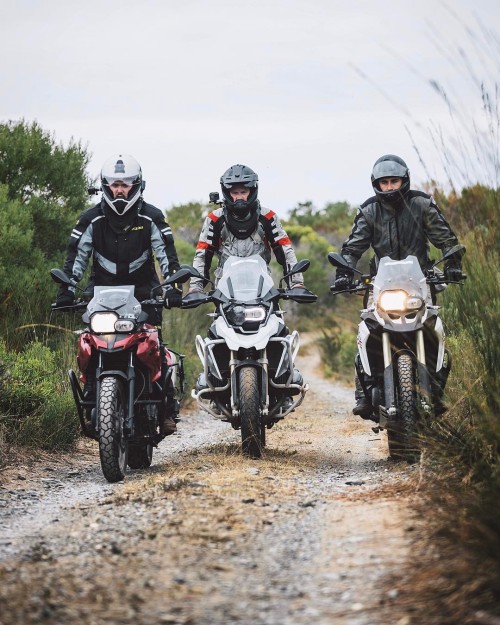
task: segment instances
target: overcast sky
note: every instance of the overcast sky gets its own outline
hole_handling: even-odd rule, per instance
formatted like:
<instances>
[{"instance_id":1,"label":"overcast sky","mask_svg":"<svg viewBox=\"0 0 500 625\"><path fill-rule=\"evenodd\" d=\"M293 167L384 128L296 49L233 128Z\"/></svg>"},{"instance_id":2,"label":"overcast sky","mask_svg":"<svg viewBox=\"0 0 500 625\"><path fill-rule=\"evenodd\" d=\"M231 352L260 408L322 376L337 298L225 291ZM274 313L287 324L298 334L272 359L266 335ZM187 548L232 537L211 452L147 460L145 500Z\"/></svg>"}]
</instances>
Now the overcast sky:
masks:
<instances>
[{"instance_id":1,"label":"overcast sky","mask_svg":"<svg viewBox=\"0 0 500 625\"><path fill-rule=\"evenodd\" d=\"M103 162L114 153L130 153L141 163L146 184L145 199L161 208L191 201L207 201L209 191L218 190L220 174L233 163L245 163L259 173L261 203L283 214L298 203L310 200L319 208L329 201L346 201L356 205L372 194L370 175L373 162L383 153L395 153L405 158L411 170L413 187L418 187L429 175L446 180L427 128L443 128L445 139L452 128L448 108L428 81L438 80L466 120L480 116L481 88L466 77L471 63L473 75L491 85L498 81L500 17L499 0L455 0L445 3L435 0L393 0L388 4L367 0L43 0L2 0L1 76L0 120L36 120L66 146L71 138L82 143L92 155L89 174L97 177ZM408 130L417 144L428 171L419 162ZM459 48L465 49L466 59L460 57Z\"/></svg>"}]
</instances>

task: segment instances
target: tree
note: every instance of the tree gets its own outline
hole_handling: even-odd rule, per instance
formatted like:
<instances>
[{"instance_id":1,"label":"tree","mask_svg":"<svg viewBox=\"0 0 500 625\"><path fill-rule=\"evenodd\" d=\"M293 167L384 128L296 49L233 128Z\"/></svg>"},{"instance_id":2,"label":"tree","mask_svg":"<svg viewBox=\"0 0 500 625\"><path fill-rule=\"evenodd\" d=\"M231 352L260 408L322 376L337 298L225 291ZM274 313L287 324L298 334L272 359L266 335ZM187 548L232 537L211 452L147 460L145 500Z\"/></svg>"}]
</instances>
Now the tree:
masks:
<instances>
[{"instance_id":1,"label":"tree","mask_svg":"<svg viewBox=\"0 0 500 625\"><path fill-rule=\"evenodd\" d=\"M85 171L90 157L80 143L71 142L67 148L57 144L53 135L43 130L36 121L29 124L24 121L0 123L0 183L7 185L9 199L18 199L26 203L35 197L63 206L71 211L79 210L86 202L86 192L88 181Z\"/></svg>"},{"instance_id":2,"label":"tree","mask_svg":"<svg viewBox=\"0 0 500 625\"><path fill-rule=\"evenodd\" d=\"M289 223L300 226L313 228L318 233L327 239L333 244L337 245L346 238L352 226L354 214L354 209L346 202L327 203L323 209L317 209L312 202L299 203L290 213Z\"/></svg>"},{"instance_id":3,"label":"tree","mask_svg":"<svg viewBox=\"0 0 500 625\"><path fill-rule=\"evenodd\" d=\"M175 205L166 211L166 217L169 224L172 228L176 239L182 239L193 246L197 244L204 219L209 212L214 209L209 206L195 202L192 202L187 204Z\"/></svg>"},{"instance_id":4,"label":"tree","mask_svg":"<svg viewBox=\"0 0 500 625\"><path fill-rule=\"evenodd\" d=\"M89 158L85 149L73 142L66 148L56 142L53 136L40 128L36 122L31 123L10 121L0 125L0 331L10 347L23 343L24 333L15 331L18 327L47 320L50 304L55 292L55 287L49 278L49 270L53 266L61 264L69 233L79 213L86 207L88 179L85 171Z\"/></svg>"}]
</instances>

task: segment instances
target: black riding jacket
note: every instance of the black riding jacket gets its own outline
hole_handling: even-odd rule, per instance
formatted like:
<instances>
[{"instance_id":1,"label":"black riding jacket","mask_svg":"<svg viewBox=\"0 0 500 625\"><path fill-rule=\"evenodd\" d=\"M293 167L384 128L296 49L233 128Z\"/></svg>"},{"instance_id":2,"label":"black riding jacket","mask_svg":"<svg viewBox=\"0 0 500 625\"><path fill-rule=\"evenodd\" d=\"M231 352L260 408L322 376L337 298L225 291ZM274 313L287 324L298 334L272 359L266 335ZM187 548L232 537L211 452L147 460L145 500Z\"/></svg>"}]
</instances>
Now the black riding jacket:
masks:
<instances>
[{"instance_id":1,"label":"black riding jacket","mask_svg":"<svg viewBox=\"0 0 500 625\"><path fill-rule=\"evenodd\" d=\"M177 271L179 265L172 232L161 211L152 205L146 203L141 199L122 217L118 217L103 200L98 204L83 212L71 234L64 269L66 274L80 282L92 255L92 284L98 286L109 286L132 285L137 286L136 290L143 293L142 297L147 297L151 288L159 283L154 263L153 251L158 261L161 273L165 279Z\"/></svg>"},{"instance_id":2,"label":"black riding jacket","mask_svg":"<svg viewBox=\"0 0 500 625\"><path fill-rule=\"evenodd\" d=\"M456 236L431 196L423 192L410 190L399 204L394 205L380 202L375 195L363 203L358 210L351 233L342 246L341 254L353 268L363 253L371 246L375 252L377 259L388 256L394 260L400 260L412 254L417 257L423 270L430 266L429 251L429 242L443 252L459 243Z\"/></svg>"}]
</instances>

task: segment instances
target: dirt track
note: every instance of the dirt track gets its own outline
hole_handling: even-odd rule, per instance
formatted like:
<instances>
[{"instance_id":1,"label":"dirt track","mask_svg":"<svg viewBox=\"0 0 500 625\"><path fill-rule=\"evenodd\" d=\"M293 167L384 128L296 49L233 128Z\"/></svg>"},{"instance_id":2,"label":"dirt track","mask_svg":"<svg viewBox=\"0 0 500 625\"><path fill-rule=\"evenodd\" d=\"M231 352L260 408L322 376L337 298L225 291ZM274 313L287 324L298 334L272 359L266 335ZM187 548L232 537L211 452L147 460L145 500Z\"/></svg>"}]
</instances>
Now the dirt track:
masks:
<instances>
[{"instance_id":1,"label":"dirt track","mask_svg":"<svg viewBox=\"0 0 500 625\"><path fill-rule=\"evenodd\" d=\"M313 347L299 354L299 365L311 389L299 410L269 431L267 455L260 461L243 458L239 452L239 431L195 412L184 415L177 435L162 441L151 470L130 472L123 484L107 485L99 470L97 451L92 443L83 444L81 452L53 466L15 467L0 473L0 624L28 623L241 624L250 625L340 624L365 625L413 623L411 599L401 609L399 578L410 559L420 523L412 511L418 480L419 467L387 461L387 442L366 423L350 415L353 391L322 379L318 372L319 357Z\"/></svg>"}]
</instances>

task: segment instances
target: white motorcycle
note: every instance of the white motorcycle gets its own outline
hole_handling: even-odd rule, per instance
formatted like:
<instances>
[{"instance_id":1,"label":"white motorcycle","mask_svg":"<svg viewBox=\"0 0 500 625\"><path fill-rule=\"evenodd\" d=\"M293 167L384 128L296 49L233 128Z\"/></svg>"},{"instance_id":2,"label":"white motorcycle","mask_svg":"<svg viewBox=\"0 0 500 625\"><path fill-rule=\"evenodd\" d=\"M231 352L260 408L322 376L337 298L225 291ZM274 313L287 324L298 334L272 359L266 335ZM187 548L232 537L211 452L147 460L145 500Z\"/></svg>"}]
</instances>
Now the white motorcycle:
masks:
<instances>
[{"instance_id":1,"label":"white motorcycle","mask_svg":"<svg viewBox=\"0 0 500 625\"><path fill-rule=\"evenodd\" d=\"M283 318L284 311L279 307L279 299L291 300L301 303L313 303L318 297L305 288L281 289L283 279L307 269L310 264L308 260L299 261L280 282L280 287L276 289L264 260L258 254L247 257L230 256L224 264L222 275L215 290L209 293L190 294L184 298L183 307L196 307L203 303L214 302L216 309L206 338L196 337L197 353L203 365L203 371L192 394L202 409L217 418L228 422L236 429L241 429L242 449L246 455L259 458L265 445L266 431L301 404L308 389L294 363L300 344L298 331L289 333ZM192 276L201 277L192 267Z\"/></svg>"},{"instance_id":2,"label":"white motorcycle","mask_svg":"<svg viewBox=\"0 0 500 625\"><path fill-rule=\"evenodd\" d=\"M419 445L418 436L422 425L433 416L434 394L439 386L443 389L451 366L450 356L445 347L443 326L433 292L448 284L442 273L435 270L436 265L461 253L464 246L454 246L424 274L416 257L409 256L401 260L393 260L389 257L380 258L377 272L372 282L369 276L364 276L349 289L341 291L331 289L334 295L344 292L365 292L365 307L361 312L357 341L359 354L356 360L358 378L365 396L372 409L371 419L379 423L378 429L387 429L390 456L413 461L419 458ZM362 273L350 267L342 256L336 253L329 253L328 258L331 264L346 271ZM367 305L369 292L373 300Z\"/></svg>"}]
</instances>

